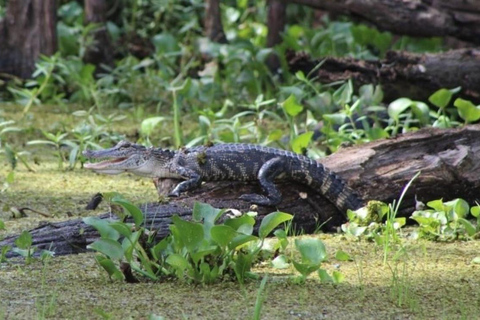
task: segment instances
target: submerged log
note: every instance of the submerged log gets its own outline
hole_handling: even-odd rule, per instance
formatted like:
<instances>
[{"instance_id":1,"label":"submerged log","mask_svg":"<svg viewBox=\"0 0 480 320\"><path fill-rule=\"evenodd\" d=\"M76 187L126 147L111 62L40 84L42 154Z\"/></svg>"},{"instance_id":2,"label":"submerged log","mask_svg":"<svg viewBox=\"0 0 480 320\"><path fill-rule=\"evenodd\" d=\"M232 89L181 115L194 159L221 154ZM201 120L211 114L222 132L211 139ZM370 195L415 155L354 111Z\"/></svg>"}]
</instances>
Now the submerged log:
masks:
<instances>
[{"instance_id":1,"label":"submerged log","mask_svg":"<svg viewBox=\"0 0 480 320\"><path fill-rule=\"evenodd\" d=\"M398 198L404 187L417 172L421 170L421 174L413 183L405 196L400 212L404 216L408 215L415 209L415 197L424 202L441 198L448 200L460 197L472 204L479 200L480 176L480 125L471 125L463 128L445 130L429 128L392 138L343 149L320 161L340 176L366 200L378 200L390 202ZM191 209L196 201L206 202L218 208L235 208L244 212L251 209L251 205L237 198L243 193L260 192L258 184L253 183L247 184L239 182L208 182L199 189L171 200L168 204L150 204L140 206L146 217L146 224L157 230L158 239L168 235L171 215L176 214L183 218L190 218ZM344 215L338 213L337 209L317 192L297 183L283 182L278 185L283 194L283 200L277 208L258 206L259 222L263 216L277 209L294 214L295 230L313 231L323 224L326 229L332 229L345 221ZM98 239L99 235L93 228L83 223L81 219L57 223L46 223L31 231L34 246L40 249L53 249L57 255L73 254L85 251L87 245ZM0 241L0 247L13 244L17 236L12 236ZM100 217L106 220L111 214L105 214Z\"/></svg>"}]
</instances>

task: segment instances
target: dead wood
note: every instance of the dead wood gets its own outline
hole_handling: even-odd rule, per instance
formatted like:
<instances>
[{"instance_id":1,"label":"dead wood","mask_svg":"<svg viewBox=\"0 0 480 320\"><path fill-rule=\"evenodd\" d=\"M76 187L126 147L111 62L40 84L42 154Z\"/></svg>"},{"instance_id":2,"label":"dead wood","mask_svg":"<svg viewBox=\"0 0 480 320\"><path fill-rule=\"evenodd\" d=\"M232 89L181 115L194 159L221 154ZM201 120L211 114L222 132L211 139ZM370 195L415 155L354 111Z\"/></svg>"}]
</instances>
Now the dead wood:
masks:
<instances>
[{"instance_id":1,"label":"dead wood","mask_svg":"<svg viewBox=\"0 0 480 320\"><path fill-rule=\"evenodd\" d=\"M449 36L476 44L480 44L480 7L477 0L448 0L429 1L407 0L357 0L353 1L345 0L328 1L318 0L292 0L288 2L301 4L336 14L347 15L359 21L374 24L378 29L389 31L398 35L408 35L418 37L444 37Z\"/></svg>"},{"instance_id":2,"label":"dead wood","mask_svg":"<svg viewBox=\"0 0 480 320\"><path fill-rule=\"evenodd\" d=\"M422 202L440 198L446 200L461 197L471 203L479 200L480 174L480 125L473 125L458 129L443 130L430 128L392 138L344 149L324 159L322 163L336 172L366 200L378 200L389 202L397 198L408 181L421 169L421 174L413 184L406 194L400 214L405 216L414 210L415 196ZM246 184L238 182L216 182L205 184L199 189L172 200L167 204L150 204L140 206L146 216L146 224L158 230L158 238L165 237L169 232L170 217L175 214L183 218L189 218L194 201L206 202L218 208L234 208L244 211L251 209L248 203L237 199L242 193L260 192L258 184ZM259 220L265 215L277 209L294 214L296 230L314 231L323 222L328 230L344 222L344 216L338 213L335 207L315 191L297 183L283 182L278 185L283 193L283 202L276 208L258 206ZM53 249L58 256L86 251L86 246L96 240L99 235L94 229L78 219L59 223L47 223L30 231L33 237L34 245L40 249ZM17 236L12 236L0 241L0 247L13 244ZM106 219L111 216L105 213L102 218ZM299 195L303 192L306 198Z\"/></svg>"},{"instance_id":3,"label":"dead wood","mask_svg":"<svg viewBox=\"0 0 480 320\"><path fill-rule=\"evenodd\" d=\"M287 58L291 72L303 71L307 75L322 61L321 67L310 75L323 83L328 83L353 79L354 84L358 86L365 84L381 84L387 101L406 96L417 100L426 101L431 94L441 88L447 88L462 87L461 96L466 99L480 103L480 50L474 49L459 49L437 54L419 54L392 51L388 52L385 59L378 61L368 61L350 58L334 58L330 57L320 60L312 59L304 54L288 53Z\"/></svg>"}]
</instances>

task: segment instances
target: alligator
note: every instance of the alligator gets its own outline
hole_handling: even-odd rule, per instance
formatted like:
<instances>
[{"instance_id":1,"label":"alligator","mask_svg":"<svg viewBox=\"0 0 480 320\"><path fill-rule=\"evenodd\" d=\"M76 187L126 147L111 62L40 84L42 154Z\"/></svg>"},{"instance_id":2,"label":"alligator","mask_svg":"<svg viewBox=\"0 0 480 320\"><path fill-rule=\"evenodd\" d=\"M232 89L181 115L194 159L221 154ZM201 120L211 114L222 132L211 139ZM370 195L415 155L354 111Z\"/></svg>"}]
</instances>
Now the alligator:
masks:
<instances>
[{"instance_id":1,"label":"alligator","mask_svg":"<svg viewBox=\"0 0 480 320\"><path fill-rule=\"evenodd\" d=\"M119 174L123 172L129 172L139 175L156 179L169 178L185 180L177 185L168 196L178 196L182 193L200 187L202 181L253 181L258 180L265 194L241 194L240 199L259 205L274 206L281 202L281 194L275 185L275 179L288 179L307 185L321 193L343 213L348 209L356 210L363 205L362 199L335 174L321 164L305 156L288 151L252 144L232 143L184 148L177 151L145 146L124 141L120 141L114 148L99 150L86 150L82 153L93 162L84 163L84 168L105 174Z\"/></svg>"}]
</instances>

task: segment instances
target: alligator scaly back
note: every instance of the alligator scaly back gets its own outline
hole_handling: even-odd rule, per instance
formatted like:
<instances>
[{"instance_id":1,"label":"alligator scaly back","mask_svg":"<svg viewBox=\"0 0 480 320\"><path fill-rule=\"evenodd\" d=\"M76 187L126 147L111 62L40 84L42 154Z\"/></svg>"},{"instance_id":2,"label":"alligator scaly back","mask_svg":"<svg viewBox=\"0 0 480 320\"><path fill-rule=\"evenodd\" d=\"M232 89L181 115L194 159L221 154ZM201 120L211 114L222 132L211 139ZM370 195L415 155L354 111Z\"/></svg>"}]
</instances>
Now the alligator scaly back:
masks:
<instances>
[{"instance_id":1,"label":"alligator scaly back","mask_svg":"<svg viewBox=\"0 0 480 320\"><path fill-rule=\"evenodd\" d=\"M241 181L258 181L262 187L264 194L246 194L239 197L244 200L261 205L274 206L281 202L281 194L275 184L276 179L290 179L309 186L326 197L330 201L343 213L348 209L356 209L362 206L362 199L340 178L321 164L307 157L288 151L251 144L222 144L185 148L175 151L158 148L146 148L142 146L123 141L112 148L98 151L85 150L84 155L90 158L108 159L101 162L84 164L86 168L102 173L113 174L128 172L157 179L167 178L184 179L173 190L170 195L177 196L184 192L201 186L202 181L216 181L220 180Z\"/></svg>"}]
</instances>

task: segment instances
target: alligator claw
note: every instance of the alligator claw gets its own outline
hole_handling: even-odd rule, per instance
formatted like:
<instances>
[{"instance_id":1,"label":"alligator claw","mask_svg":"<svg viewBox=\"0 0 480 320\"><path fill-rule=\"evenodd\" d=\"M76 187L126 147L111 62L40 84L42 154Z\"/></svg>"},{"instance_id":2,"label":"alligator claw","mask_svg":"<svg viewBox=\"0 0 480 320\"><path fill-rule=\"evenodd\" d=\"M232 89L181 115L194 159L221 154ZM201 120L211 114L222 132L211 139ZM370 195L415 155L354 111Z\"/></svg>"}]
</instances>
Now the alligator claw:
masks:
<instances>
[{"instance_id":1,"label":"alligator claw","mask_svg":"<svg viewBox=\"0 0 480 320\"><path fill-rule=\"evenodd\" d=\"M272 206L276 204L276 203L269 198L265 196L257 194L244 194L240 196L239 199L252 203L260 205L268 206Z\"/></svg>"}]
</instances>

